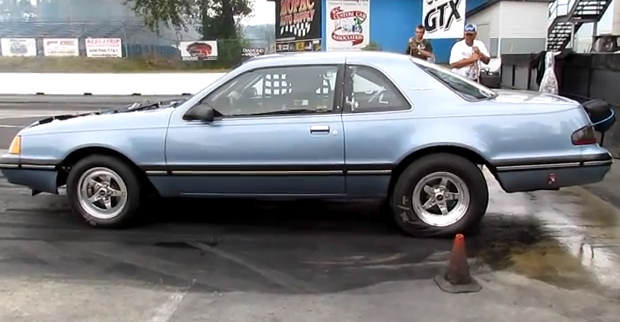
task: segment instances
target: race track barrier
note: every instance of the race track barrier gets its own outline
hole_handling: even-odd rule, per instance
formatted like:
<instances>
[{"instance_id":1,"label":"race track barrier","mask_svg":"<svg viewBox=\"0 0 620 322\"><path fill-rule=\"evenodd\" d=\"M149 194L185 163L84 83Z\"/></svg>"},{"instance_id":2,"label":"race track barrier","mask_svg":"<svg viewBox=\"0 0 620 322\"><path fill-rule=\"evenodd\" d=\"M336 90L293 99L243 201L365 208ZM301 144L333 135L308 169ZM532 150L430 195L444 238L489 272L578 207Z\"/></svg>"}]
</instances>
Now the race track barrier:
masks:
<instances>
[{"instance_id":1,"label":"race track barrier","mask_svg":"<svg viewBox=\"0 0 620 322\"><path fill-rule=\"evenodd\" d=\"M94 73L90 74L72 73L0 73L0 77L3 81L0 87L0 95L176 95L174 96L193 94L199 91L217 79L224 75L224 73L199 73L194 73Z\"/></svg>"}]
</instances>

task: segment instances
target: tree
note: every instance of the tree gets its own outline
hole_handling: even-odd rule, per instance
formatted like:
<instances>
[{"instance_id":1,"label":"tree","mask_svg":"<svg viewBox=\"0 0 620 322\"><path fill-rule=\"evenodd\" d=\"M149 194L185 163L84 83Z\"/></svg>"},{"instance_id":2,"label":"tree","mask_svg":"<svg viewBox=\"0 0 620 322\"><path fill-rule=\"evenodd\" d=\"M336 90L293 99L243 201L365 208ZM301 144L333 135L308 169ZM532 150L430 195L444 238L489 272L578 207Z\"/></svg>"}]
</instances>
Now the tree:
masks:
<instances>
[{"instance_id":1,"label":"tree","mask_svg":"<svg viewBox=\"0 0 620 322\"><path fill-rule=\"evenodd\" d=\"M151 30L155 31L159 30L160 23L168 27L183 28L188 28L196 26L198 31L206 38L215 39L213 38L228 39L237 38L237 21L242 18L250 14L252 10L249 0L127 0L133 11L142 17L145 23Z\"/></svg>"},{"instance_id":2,"label":"tree","mask_svg":"<svg viewBox=\"0 0 620 322\"><path fill-rule=\"evenodd\" d=\"M0 0L0 11L5 19L12 20L16 21L29 20L34 17L35 13L35 8L30 0Z\"/></svg>"},{"instance_id":3,"label":"tree","mask_svg":"<svg viewBox=\"0 0 620 322\"><path fill-rule=\"evenodd\" d=\"M181 28L196 28L201 35L203 40L218 40L218 61L206 62L202 64L214 67L229 67L238 63L241 59L241 48L247 45L238 22L252 12L250 0L127 0L133 11L142 16L147 27L154 31L158 31L161 24L168 27Z\"/></svg>"}]
</instances>

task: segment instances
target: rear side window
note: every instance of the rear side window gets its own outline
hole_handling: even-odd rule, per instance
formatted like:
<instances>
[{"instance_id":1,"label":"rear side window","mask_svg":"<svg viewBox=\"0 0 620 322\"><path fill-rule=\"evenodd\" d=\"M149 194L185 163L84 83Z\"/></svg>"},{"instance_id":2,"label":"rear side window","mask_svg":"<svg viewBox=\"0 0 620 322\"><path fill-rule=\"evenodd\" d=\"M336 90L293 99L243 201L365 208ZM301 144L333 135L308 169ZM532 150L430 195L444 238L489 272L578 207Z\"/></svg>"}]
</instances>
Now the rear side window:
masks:
<instances>
[{"instance_id":1,"label":"rear side window","mask_svg":"<svg viewBox=\"0 0 620 322\"><path fill-rule=\"evenodd\" d=\"M381 72L369 66L347 65L345 79L345 92L347 103L347 111L355 113L392 111L407 110L411 108L409 103L393 83Z\"/></svg>"},{"instance_id":2,"label":"rear side window","mask_svg":"<svg viewBox=\"0 0 620 322\"><path fill-rule=\"evenodd\" d=\"M482 100L496 97L497 93L478 83L465 78L457 74L446 68L433 64L414 61L415 64L423 70L438 80L453 91L468 100Z\"/></svg>"}]
</instances>

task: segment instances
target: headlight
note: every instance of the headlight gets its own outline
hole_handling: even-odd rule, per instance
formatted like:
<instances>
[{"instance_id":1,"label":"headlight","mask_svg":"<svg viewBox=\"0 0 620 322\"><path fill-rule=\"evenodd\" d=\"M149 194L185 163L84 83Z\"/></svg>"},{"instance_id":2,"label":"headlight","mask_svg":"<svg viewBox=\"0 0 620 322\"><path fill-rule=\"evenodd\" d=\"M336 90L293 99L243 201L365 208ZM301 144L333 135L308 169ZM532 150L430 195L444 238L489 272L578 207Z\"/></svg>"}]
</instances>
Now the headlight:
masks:
<instances>
[{"instance_id":1,"label":"headlight","mask_svg":"<svg viewBox=\"0 0 620 322\"><path fill-rule=\"evenodd\" d=\"M21 137L20 135L16 135L12 141L8 150L8 153L11 154L17 154L17 155L21 153Z\"/></svg>"}]
</instances>

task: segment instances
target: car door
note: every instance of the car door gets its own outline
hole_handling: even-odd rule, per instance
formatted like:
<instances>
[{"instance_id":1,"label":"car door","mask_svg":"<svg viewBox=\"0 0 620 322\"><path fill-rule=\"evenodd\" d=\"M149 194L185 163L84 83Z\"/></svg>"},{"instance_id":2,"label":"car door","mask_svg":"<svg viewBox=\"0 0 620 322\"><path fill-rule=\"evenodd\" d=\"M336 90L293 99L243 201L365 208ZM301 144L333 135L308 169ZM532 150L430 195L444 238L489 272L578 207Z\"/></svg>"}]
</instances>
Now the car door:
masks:
<instances>
[{"instance_id":1,"label":"car door","mask_svg":"<svg viewBox=\"0 0 620 322\"><path fill-rule=\"evenodd\" d=\"M342 77L344 66L336 64L321 65L304 65L264 68L245 72L227 82L207 95L198 105L205 104L217 111L215 121L208 123L172 118L166 138L166 160L177 191L186 195L275 196L298 195L341 195L345 193L344 170L344 137L340 106L342 101L342 88L335 82Z\"/></svg>"},{"instance_id":2,"label":"car door","mask_svg":"<svg viewBox=\"0 0 620 322\"><path fill-rule=\"evenodd\" d=\"M408 140L408 136L402 135L410 131L410 124L402 121L403 113L407 113L412 108L411 104L392 81L381 71L374 67L361 64L347 64L345 68L344 87L345 104L343 110L343 119L345 136L345 155L346 183L347 193L352 197L376 197L385 195L388 190L392 170L401 150L403 140Z\"/></svg>"}]
</instances>

